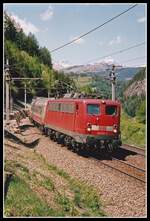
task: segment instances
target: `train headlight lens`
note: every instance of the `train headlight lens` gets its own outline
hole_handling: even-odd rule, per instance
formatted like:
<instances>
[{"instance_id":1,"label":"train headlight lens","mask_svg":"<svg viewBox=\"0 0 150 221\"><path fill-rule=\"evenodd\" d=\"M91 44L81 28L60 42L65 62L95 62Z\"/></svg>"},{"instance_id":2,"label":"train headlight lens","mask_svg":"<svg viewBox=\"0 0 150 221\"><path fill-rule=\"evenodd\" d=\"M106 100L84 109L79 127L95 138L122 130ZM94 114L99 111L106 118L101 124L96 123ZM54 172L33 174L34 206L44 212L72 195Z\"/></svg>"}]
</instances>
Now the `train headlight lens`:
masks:
<instances>
[{"instance_id":1,"label":"train headlight lens","mask_svg":"<svg viewBox=\"0 0 150 221\"><path fill-rule=\"evenodd\" d=\"M113 132L116 133L117 133L117 125L115 123L113 126Z\"/></svg>"},{"instance_id":2,"label":"train headlight lens","mask_svg":"<svg viewBox=\"0 0 150 221\"><path fill-rule=\"evenodd\" d=\"M88 123L87 126L87 131L91 131L92 129L92 127L90 123Z\"/></svg>"},{"instance_id":3,"label":"train headlight lens","mask_svg":"<svg viewBox=\"0 0 150 221\"><path fill-rule=\"evenodd\" d=\"M116 133L117 133L117 129L113 129L113 132Z\"/></svg>"}]
</instances>

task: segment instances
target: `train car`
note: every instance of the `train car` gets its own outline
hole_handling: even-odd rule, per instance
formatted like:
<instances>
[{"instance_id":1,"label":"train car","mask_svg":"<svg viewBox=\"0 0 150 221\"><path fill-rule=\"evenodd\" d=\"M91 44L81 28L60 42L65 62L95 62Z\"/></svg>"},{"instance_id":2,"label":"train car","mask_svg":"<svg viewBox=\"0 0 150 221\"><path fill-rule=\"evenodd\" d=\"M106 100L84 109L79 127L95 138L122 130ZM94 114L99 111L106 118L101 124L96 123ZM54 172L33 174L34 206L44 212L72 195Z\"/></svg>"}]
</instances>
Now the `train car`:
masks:
<instances>
[{"instance_id":1,"label":"train car","mask_svg":"<svg viewBox=\"0 0 150 221\"><path fill-rule=\"evenodd\" d=\"M38 126L39 126L41 130L44 130L44 121L46 112L46 108L49 100L51 99L47 98L43 98L39 97L35 99L34 99L31 104L31 108L29 112L29 117L31 121L32 122Z\"/></svg>"},{"instance_id":2,"label":"train car","mask_svg":"<svg viewBox=\"0 0 150 221\"><path fill-rule=\"evenodd\" d=\"M76 149L82 146L91 148L113 150L117 148L121 144L120 127L120 103L117 101L108 100L90 99L59 99L55 100L49 100L46 106L44 122L43 121L45 131L51 138L55 140L59 140L67 145L72 147Z\"/></svg>"}]
</instances>

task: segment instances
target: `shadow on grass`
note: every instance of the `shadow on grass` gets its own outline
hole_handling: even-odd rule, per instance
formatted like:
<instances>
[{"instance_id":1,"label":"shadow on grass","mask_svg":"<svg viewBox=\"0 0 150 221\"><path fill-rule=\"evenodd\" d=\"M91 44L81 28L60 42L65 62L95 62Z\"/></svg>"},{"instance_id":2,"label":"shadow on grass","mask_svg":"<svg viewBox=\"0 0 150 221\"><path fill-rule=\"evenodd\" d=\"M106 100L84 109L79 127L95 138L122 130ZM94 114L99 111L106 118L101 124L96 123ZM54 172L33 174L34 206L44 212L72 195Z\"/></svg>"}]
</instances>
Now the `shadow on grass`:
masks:
<instances>
[{"instance_id":1,"label":"shadow on grass","mask_svg":"<svg viewBox=\"0 0 150 221\"><path fill-rule=\"evenodd\" d=\"M13 176L13 174L11 173L7 173L6 171L5 178L4 191L4 201L6 198L7 194L10 182L12 180Z\"/></svg>"}]
</instances>

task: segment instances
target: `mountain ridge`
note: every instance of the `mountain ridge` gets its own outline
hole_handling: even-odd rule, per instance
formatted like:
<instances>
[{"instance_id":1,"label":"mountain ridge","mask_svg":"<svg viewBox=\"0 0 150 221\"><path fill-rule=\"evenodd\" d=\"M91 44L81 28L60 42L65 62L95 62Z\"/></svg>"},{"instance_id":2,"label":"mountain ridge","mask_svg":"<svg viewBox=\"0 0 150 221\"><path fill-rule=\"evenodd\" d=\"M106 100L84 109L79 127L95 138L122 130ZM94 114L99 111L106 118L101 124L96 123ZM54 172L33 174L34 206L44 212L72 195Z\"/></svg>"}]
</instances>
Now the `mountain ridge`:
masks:
<instances>
[{"instance_id":1,"label":"mountain ridge","mask_svg":"<svg viewBox=\"0 0 150 221\"><path fill-rule=\"evenodd\" d=\"M97 62L97 63L82 65L71 65L67 64L67 67L63 66L63 63L57 65L56 62L53 66L53 68L65 73L66 74L70 75L74 74L79 75L83 74L89 76L97 75L100 76L108 76L108 75L112 68L113 63L111 62ZM119 80L130 80L138 71L142 69L142 67L124 67L126 66L116 64L116 69L115 69L117 74L116 74Z\"/></svg>"}]
</instances>

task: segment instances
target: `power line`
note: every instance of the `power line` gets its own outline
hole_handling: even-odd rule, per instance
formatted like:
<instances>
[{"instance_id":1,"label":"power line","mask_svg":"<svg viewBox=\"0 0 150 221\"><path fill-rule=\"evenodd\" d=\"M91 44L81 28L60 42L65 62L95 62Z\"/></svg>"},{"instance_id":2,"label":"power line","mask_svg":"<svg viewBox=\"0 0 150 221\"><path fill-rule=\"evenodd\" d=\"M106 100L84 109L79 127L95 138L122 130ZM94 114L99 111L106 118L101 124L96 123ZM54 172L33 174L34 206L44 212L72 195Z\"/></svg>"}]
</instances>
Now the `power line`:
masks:
<instances>
[{"instance_id":1,"label":"power line","mask_svg":"<svg viewBox=\"0 0 150 221\"><path fill-rule=\"evenodd\" d=\"M126 51L130 50L134 48L139 47L145 44L145 42L141 42L143 43L136 44L124 49L111 53L100 57L98 57L94 59L87 61L86 64L99 59L105 58L109 56L114 55L125 52ZM20 69L19 68L15 68L15 65L9 65L10 70L12 66L12 71L14 69L18 69L19 72ZM133 59L132 60L135 60L140 59L146 56L141 56L143 57L137 57ZM130 60L122 61L120 62L126 62L131 61L131 58Z\"/></svg>"},{"instance_id":2,"label":"power line","mask_svg":"<svg viewBox=\"0 0 150 221\"><path fill-rule=\"evenodd\" d=\"M98 59L102 59L112 55L115 55L121 53L125 51L127 51L140 46L145 44L145 42L143 42L132 46L118 51L108 54L104 56L98 57L94 59L88 61L85 63L89 63Z\"/></svg>"},{"instance_id":3,"label":"power line","mask_svg":"<svg viewBox=\"0 0 150 221\"><path fill-rule=\"evenodd\" d=\"M136 65L138 64L132 64L132 68L133 67L146 67L146 64L142 64L144 63L140 64ZM131 66L127 65L129 66L125 66L127 67L131 67Z\"/></svg>"},{"instance_id":4,"label":"power line","mask_svg":"<svg viewBox=\"0 0 150 221\"><path fill-rule=\"evenodd\" d=\"M146 57L147 56L142 56L140 57L136 57L136 58L123 61L120 62L129 62L134 60L138 60Z\"/></svg>"},{"instance_id":5,"label":"power line","mask_svg":"<svg viewBox=\"0 0 150 221\"><path fill-rule=\"evenodd\" d=\"M137 6L139 4L134 4L134 5L127 9L121 13L113 17L102 24L92 29L84 34L83 34L75 39L71 41L56 48L50 51L50 53L51 53L60 49L71 44L72 43L78 40L94 31L102 27L108 23L114 20L122 15L126 13L130 10Z\"/></svg>"}]
</instances>

